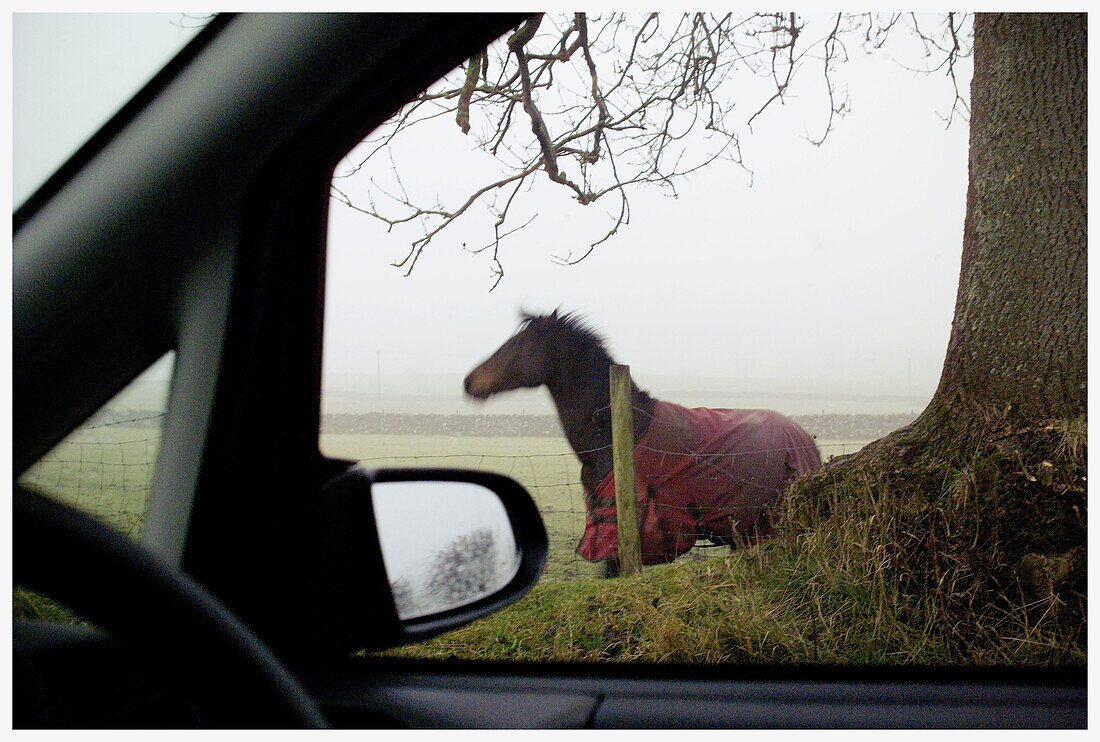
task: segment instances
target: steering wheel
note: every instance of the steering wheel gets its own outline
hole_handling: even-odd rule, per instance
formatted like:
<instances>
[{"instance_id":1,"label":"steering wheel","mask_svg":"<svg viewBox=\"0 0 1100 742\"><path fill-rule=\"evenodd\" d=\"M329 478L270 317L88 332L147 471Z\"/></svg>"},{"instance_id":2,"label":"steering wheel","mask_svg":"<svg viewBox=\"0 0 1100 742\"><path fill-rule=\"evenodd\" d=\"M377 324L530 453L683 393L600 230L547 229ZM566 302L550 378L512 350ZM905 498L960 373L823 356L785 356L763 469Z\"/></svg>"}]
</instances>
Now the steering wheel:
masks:
<instances>
[{"instance_id":1,"label":"steering wheel","mask_svg":"<svg viewBox=\"0 0 1100 742\"><path fill-rule=\"evenodd\" d=\"M14 488L13 517L13 581L62 603L97 625L117 641L153 659L175 686L185 689L197 700L205 726L244 728L322 728L328 725L314 700L258 637L202 586L152 552L78 510L16 484Z\"/></svg>"}]
</instances>

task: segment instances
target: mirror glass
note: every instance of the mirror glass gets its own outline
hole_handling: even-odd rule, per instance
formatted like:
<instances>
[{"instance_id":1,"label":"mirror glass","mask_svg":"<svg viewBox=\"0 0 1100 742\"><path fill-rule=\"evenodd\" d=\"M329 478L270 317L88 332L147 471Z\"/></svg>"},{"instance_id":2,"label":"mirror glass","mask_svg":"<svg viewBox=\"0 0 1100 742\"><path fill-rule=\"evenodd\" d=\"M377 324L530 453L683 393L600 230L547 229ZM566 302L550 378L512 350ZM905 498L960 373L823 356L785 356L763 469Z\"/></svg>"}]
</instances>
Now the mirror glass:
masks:
<instances>
[{"instance_id":1,"label":"mirror glass","mask_svg":"<svg viewBox=\"0 0 1100 742\"><path fill-rule=\"evenodd\" d=\"M520 557L508 515L495 492L474 483L445 481L402 481L398 482L377 482L372 485L372 499L385 566L400 619L412 619L467 605L504 587L518 573Z\"/></svg>"}]
</instances>

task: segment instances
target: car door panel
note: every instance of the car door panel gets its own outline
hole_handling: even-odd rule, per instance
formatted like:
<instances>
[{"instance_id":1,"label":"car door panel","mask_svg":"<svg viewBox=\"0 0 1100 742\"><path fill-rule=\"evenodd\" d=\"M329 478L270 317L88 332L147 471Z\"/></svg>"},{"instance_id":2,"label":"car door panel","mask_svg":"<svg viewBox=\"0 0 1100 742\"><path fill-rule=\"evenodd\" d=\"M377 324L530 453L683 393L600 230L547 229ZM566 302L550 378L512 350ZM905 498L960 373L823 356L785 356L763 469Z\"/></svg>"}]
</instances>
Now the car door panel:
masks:
<instances>
[{"instance_id":1,"label":"car door panel","mask_svg":"<svg viewBox=\"0 0 1100 742\"><path fill-rule=\"evenodd\" d=\"M714 675L713 671L701 668L683 670L679 678L649 667L644 674L658 676L632 679L629 667L603 673L588 666L538 666L503 672L499 666L462 673L447 672L441 664L436 671L365 673L359 670L304 677L329 717L338 725L356 726L365 718L382 715L411 728L586 728L611 729L832 728L1078 728L1085 724L1087 706L1081 673L1033 673L1029 680L1016 672L1018 683L997 683L989 673L959 684L918 678L934 674L911 669L884 670L869 668L805 669L801 675L834 675L836 679L686 679L684 675ZM855 680L884 675L893 675L892 680ZM744 669L746 676L761 675L761 669Z\"/></svg>"}]
</instances>

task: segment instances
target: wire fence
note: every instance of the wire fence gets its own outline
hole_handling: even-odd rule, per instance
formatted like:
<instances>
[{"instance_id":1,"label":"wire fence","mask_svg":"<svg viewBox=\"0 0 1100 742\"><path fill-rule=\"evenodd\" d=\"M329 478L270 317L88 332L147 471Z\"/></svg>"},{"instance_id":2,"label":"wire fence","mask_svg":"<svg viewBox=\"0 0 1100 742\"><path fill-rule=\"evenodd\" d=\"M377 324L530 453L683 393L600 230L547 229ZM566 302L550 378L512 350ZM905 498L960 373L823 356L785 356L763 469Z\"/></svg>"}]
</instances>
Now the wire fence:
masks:
<instances>
[{"instance_id":1,"label":"wire fence","mask_svg":"<svg viewBox=\"0 0 1100 742\"><path fill-rule=\"evenodd\" d=\"M465 453L368 455L353 457L366 468L405 467L461 468L505 474L522 484L532 497L543 519L548 535L548 558L544 576L553 579L604 576L605 565L588 561L575 552L584 534L587 512L586 497L580 476L580 464L573 451L511 454ZM723 557L729 553L728 547L700 539L692 549L678 560L695 561ZM866 441L834 441L817 443L822 459L853 453L865 445ZM706 519L706 506L702 506L692 517ZM726 477L719 465L717 476ZM489 445L500 444L496 441L490 441Z\"/></svg>"},{"instance_id":2,"label":"wire fence","mask_svg":"<svg viewBox=\"0 0 1100 742\"><path fill-rule=\"evenodd\" d=\"M164 416L163 412L116 415L99 415L72 433L21 476L20 483L57 498L92 515L108 525L136 540L141 539L147 500L152 488L152 480L161 440L161 426Z\"/></svg>"},{"instance_id":3,"label":"wire fence","mask_svg":"<svg viewBox=\"0 0 1100 742\"><path fill-rule=\"evenodd\" d=\"M531 495L544 519L549 541L549 556L545 576L554 579L603 576L603 564L586 561L575 552L585 530L586 496L581 482L579 461L562 438L550 436L490 436L479 430L475 435L391 432L385 433L322 433L321 448L326 454L355 460L367 468L402 467L436 467L469 469L501 473L519 481ZM73 433L23 475L20 481L81 509L136 540L141 539L144 517L160 444L160 429L165 413L153 412L101 414ZM857 451L867 441L819 441L817 445L823 459ZM727 548L715 548L702 540L680 559L699 560L728 554Z\"/></svg>"}]
</instances>

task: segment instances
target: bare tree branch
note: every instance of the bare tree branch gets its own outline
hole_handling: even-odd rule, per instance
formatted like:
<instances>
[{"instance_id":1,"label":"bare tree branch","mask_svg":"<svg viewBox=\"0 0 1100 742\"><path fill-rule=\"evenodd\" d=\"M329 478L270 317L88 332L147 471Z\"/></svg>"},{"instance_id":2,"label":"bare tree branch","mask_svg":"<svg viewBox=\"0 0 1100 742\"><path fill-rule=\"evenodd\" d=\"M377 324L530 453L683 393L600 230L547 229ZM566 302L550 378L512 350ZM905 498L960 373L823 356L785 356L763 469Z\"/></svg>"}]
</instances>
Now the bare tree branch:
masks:
<instances>
[{"instance_id":1,"label":"bare tree branch","mask_svg":"<svg viewBox=\"0 0 1100 742\"><path fill-rule=\"evenodd\" d=\"M916 14L908 14L910 26L909 30L923 45L926 58L936 61L931 67L919 68L903 65L907 69L925 74L931 74L942 71L950 80L954 93L951 109L944 118L946 126L950 126L957 116L967 120L970 112L967 94L960 86L957 74L958 60L970 57L974 51L967 38L972 34L972 14L947 13L939 31L928 32L923 29ZM900 19L899 15L893 18L889 24L878 28L874 31L877 41L876 48L883 46L890 31ZM964 36L964 27L969 29ZM869 29L868 38L872 35Z\"/></svg>"},{"instance_id":2,"label":"bare tree branch","mask_svg":"<svg viewBox=\"0 0 1100 742\"><path fill-rule=\"evenodd\" d=\"M783 104L793 84L821 86L828 108L823 130L807 140L820 146L848 110L848 93L836 84L837 63L849 59L844 40L850 34L868 50L884 48L894 28L906 24L939 64L925 72L946 71L956 95L948 120L968 108L955 73L957 61L970 53L965 39L968 16L948 15L941 33L924 33L914 15L831 15L818 38L809 35L807 21L794 13L645 15L571 13L533 16L416 99L363 144L336 179L349 180L369 168L370 193L365 204L349 196L349 188L332 186L332 198L387 225L391 231L417 224L421 234L410 241L407 253L392 263L409 275L432 240L479 204L491 216L492 235L470 254L488 254L494 288L503 276L501 243L534 221L530 211L517 212L517 204L539 180L564 188L578 204L588 206L610 196L618 203L607 214L609 227L576 255L570 248L553 258L561 264L577 264L630 223L630 196L637 188L656 187L675 196L678 182L722 159L744 168L738 130L751 130L776 103ZM472 188L449 205L443 199L409 195L392 164L389 176L375 164L408 131L451 116L459 130L499 163L501 175ZM820 69L817 77L796 74L807 65Z\"/></svg>"},{"instance_id":3,"label":"bare tree branch","mask_svg":"<svg viewBox=\"0 0 1100 742\"><path fill-rule=\"evenodd\" d=\"M456 122L464 134L468 134L470 129L470 103L478 82L479 77L483 64L488 65L483 51L471 58L467 63L466 80L460 93L457 107Z\"/></svg>"},{"instance_id":4,"label":"bare tree branch","mask_svg":"<svg viewBox=\"0 0 1100 742\"><path fill-rule=\"evenodd\" d=\"M835 115L843 115L847 110L847 96L841 104L837 105L835 89L831 76L838 45L840 46L846 61L847 57L839 40L838 36L843 14L837 14L836 22L832 30L823 43L825 55L822 67L829 99L829 117L821 138L816 140L810 138L810 142L816 146L821 146L832 129Z\"/></svg>"}]
</instances>

